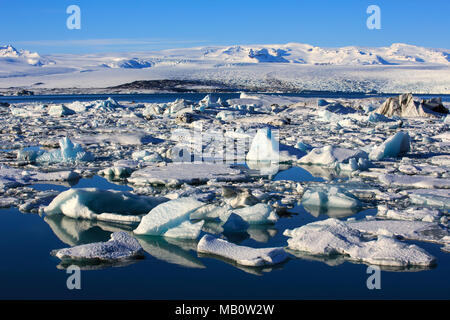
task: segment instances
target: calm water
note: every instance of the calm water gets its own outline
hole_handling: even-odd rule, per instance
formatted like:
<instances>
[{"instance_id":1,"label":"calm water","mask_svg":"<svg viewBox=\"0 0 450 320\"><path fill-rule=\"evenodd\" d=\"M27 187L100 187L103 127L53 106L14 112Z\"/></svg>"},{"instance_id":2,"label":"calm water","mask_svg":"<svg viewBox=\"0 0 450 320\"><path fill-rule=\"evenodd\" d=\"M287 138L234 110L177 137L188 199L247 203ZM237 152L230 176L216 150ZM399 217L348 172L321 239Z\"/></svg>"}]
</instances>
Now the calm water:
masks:
<instances>
[{"instance_id":1,"label":"calm water","mask_svg":"<svg viewBox=\"0 0 450 320\"><path fill-rule=\"evenodd\" d=\"M213 299L217 298L238 299L366 298L391 298L395 299L412 298L450 298L448 275L450 264L450 255L440 251L439 246L425 243L416 243L438 258L438 265L432 269L413 272L381 271L381 290L371 291L366 288L367 266L363 264L355 264L339 259L324 261L319 258L295 257L283 264L272 268L244 268L219 259L198 255L194 250L196 243L156 237L140 237L139 241L146 251L145 258L123 266L107 266L94 270L82 270L81 275L81 290L70 290L66 288L67 273L60 265L60 261L48 253L54 249L85 243L108 240L112 229L117 226L83 220L75 220L61 216L50 218L37 215L20 213L16 208L0 210L0 250L2 258L0 266L0 298L19 298L134 299ZM281 218L274 226L249 229L248 233L232 237L233 242L254 247L285 246L287 238L282 235L283 230L299 226L315 220L325 219L328 215L309 213L301 205L293 208L294 216ZM80 180L74 187L96 187L104 189L131 190L127 186L113 184L100 177ZM294 168L278 174L278 178L315 179L308 173ZM39 189L67 190L69 186L38 184L33 187ZM355 215L356 219L375 213L374 209L368 209Z\"/></svg>"},{"instance_id":2,"label":"calm water","mask_svg":"<svg viewBox=\"0 0 450 320\"><path fill-rule=\"evenodd\" d=\"M145 258L123 266L106 266L92 270L83 270L81 274L81 290L68 290L66 286L67 274L60 264L60 260L50 255L51 250L86 243L108 240L111 232L118 230L116 225L72 219L60 216L52 218L42 217L36 214L25 214L14 208L0 210L0 298L109 299L259 299L345 298L352 299L380 298L387 299L428 298L450 299L450 283L448 275L450 264L450 255L442 252L438 245L414 242L437 258L438 265L430 270L412 271L381 271L381 290L368 290L366 286L367 275L367 265L350 263L342 259L324 260L320 258L294 257L283 264L272 268L246 268L215 258L198 255L194 250L197 243L156 237L140 237L139 241L145 250ZM294 214L289 217L282 217L274 226L250 228L247 233L234 236L229 240L239 244L258 247L286 246L286 237L282 235L284 229L297 227L316 220L325 219L329 216L344 217L351 215L359 219L369 214L375 214L375 210L370 208L358 213L350 212L320 212L298 205L291 210ZM205 93L176 94L129 95L81 95L14 97L0 97L0 101L15 102L65 102L104 99L110 96L119 101L154 102L167 102L181 98L197 101L205 97ZM273 180L322 181L320 177L314 176L302 168L291 168L275 175ZM81 180L72 187L93 187L126 191L132 189L125 185L113 184L100 177ZM290 96L341 98L361 98L367 96L362 94L304 93ZM71 186L36 184L34 189L66 191ZM239 98L239 93L213 94L214 98ZM444 101L450 101L450 96L442 96ZM433 96L420 96L426 98Z\"/></svg>"}]
</instances>

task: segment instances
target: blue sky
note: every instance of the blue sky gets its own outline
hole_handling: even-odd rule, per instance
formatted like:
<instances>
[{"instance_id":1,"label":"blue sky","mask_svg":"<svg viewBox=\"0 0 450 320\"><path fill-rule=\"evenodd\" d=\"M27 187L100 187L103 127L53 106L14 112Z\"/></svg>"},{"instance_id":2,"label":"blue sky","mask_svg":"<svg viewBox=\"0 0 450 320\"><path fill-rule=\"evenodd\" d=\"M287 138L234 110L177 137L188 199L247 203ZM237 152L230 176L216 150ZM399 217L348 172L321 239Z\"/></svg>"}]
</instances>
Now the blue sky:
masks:
<instances>
[{"instance_id":1,"label":"blue sky","mask_svg":"<svg viewBox=\"0 0 450 320\"><path fill-rule=\"evenodd\" d=\"M44 0L36 1L0 0L0 44L12 44L17 47L45 53L79 53L158 50L166 48L240 44L264 44L298 42L327 47L352 45L367 46L385 46L397 42L440 48L450 48L450 0L423 1L409 0L366 1L362 0L285 0L281 1L253 0L162 0L158 1L148 0L109 1L103 0ZM81 9L81 30L68 30L66 26L66 7L76 3ZM371 3L381 8L381 30L369 30L366 26L367 15L366 10Z\"/></svg>"}]
</instances>

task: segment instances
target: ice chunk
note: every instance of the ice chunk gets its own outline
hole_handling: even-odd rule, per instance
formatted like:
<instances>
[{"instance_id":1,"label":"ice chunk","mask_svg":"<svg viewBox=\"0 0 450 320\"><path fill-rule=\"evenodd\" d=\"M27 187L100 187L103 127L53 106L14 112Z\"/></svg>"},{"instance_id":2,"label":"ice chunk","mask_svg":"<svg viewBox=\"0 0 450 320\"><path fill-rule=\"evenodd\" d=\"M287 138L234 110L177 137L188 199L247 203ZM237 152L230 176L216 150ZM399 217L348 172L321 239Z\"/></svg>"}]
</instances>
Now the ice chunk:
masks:
<instances>
[{"instance_id":1,"label":"ice chunk","mask_svg":"<svg viewBox=\"0 0 450 320\"><path fill-rule=\"evenodd\" d=\"M51 105L48 111L49 115L54 116L60 117L64 116L71 115L75 114L75 112L67 107L63 105Z\"/></svg>"},{"instance_id":2,"label":"ice chunk","mask_svg":"<svg viewBox=\"0 0 450 320\"><path fill-rule=\"evenodd\" d=\"M248 189L242 189L231 187L227 187L223 186L222 189L222 195L224 198L226 203L230 205L231 207L236 208L254 205L260 201L256 197L252 195L251 191Z\"/></svg>"},{"instance_id":3,"label":"ice chunk","mask_svg":"<svg viewBox=\"0 0 450 320\"><path fill-rule=\"evenodd\" d=\"M47 215L57 214L61 213L72 218L80 218L107 221L112 221L120 223L138 223L141 219L141 215L146 213L157 205L167 200L166 198L162 198L139 196L130 193L111 190L101 190L94 188L86 188L82 189L70 189L59 194L48 206L43 209Z\"/></svg>"},{"instance_id":4,"label":"ice chunk","mask_svg":"<svg viewBox=\"0 0 450 320\"><path fill-rule=\"evenodd\" d=\"M413 176L407 175L383 174L378 176L379 181L384 184L389 186L393 186L411 188L450 188L450 179L438 178L427 176L421 176L417 175Z\"/></svg>"},{"instance_id":5,"label":"ice chunk","mask_svg":"<svg viewBox=\"0 0 450 320\"><path fill-rule=\"evenodd\" d=\"M82 147L78 143L73 143L68 137L63 138L59 141L60 149L58 150L46 152L43 153L36 158L36 162L54 163L59 162L65 162L88 161L93 161L94 159L93 155L88 152L84 151Z\"/></svg>"},{"instance_id":6,"label":"ice chunk","mask_svg":"<svg viewBox=\"0 0 450 320\"><path fill-rule=\"evenodd\" d=\"M232 212L238 215L245 221L252 225L255 224L270 224L274 223L278 220L278 216L276 214L269 205L261 203L257 203L259 204L238 209L233 209Z\"/></svg>"},{"instance_id":7,"label":"ice chunk","mask_svg":"<svg viewBox=\"0 0 450 320\"><path fill-rule=\"evenodd\" d=\"M352 194L344 189L340 187L331 185L319 185L309 187L304 193L302 197L302 204L306 206L311 206L327 208L349 208L349 209L361 207L362 203Z\"/></svg>"},{"instance_id":8,"label":"ice chunk","mask_svg":"<svg viewBox=\"0 0 450 320\"><path fill-rule=\"evenodd\" d=\"M392 122L396 120L387 117L379 113L373 112L372 114L371 112L367 119L367 121L374 123L381 122Z\"/></svg>"},{"instance_id":9,"label":"ice chunk","mask_svg":"<svg viewBox=\"0 0 450 320\"><path fill-rule=\"evenodd\" d=\"M174 237L193 239L197 238L200 232L203 223L198 223L194 224L190 222L190 215L197 209L205 205L204 203L190 197L186 197L168 201L157 206L151 210L148 214L143 217L141 222L138 227L134 230L134 234L139 234Z\"/></svg>"},{"instance_id":10,"label":"ice chunk","mask_svg":"<svg viewBox=\"0 0 450 320\"><path fill-rule=\"evenodd\" d=\"M419 205L423 205L443 208L450 209L450 189L418 189L416 190L408 190L404 191L410 198L412 203Z\"/></svg>"},{"instance_id":11,"label":"ice chunk","mask_svg":"<svg viewBox=\"0 0 450 320\"><path fill-rule=\"evenodd\" d=\"M383 236L379 236L377 240L366 241L361 232L349 224L332 218L322 221L314 222L292 230L286 230L283 234L289 237L288 242L288 247L293 250L303 251L315 255L325 255L329 256L337 254L348 255L349 259L377 265L398 266L408 266L412 265L425 266L433 265L435 262L435 258L422 249L415 245L408 245L391 238Z\"/></svg>"},{"instance_id":12,"label":"ice chunk","mask_svg":"<svg viewBox=\"0 0 450 320\"><path fill-rule=\"evenodd\" d=\"M98 260L102 261L115 260L113 261L130 259L141 256L143 251L141 246L137 240L124 231L112 233L110 241L104 242L92 243L64 249L55 250L53 254L61 260Z\"/></svg>"},{"instance_id":13,"label":"ice chunk","mask_svg":"<svg viewBox=\"0 0 450 320\"><path fill-rule=\"evenodd\" d=\"M362 169L368 166L367 159L367 153L363 151L359 150L354 150L343 148L336 147L332 146L327 146L320 148L315 148L306 155L299 160L299 163L309 164L320 165L328 167L343 167L340 169L350 169L350 171L356 170L360 168Z\"/></svg>"},{"instance_id":14,"label":"ice chunk","mask_svg":"<svg viewBox=\"0 0 450 320\"><path fill-rule=\"evenodd\" d=\"M141 151L136 151L132 153L132 159L137 161L141 161L158 162L162 161L162 157L157 153L150 150L139 150Z\"/></svg>"},{"instance_id":15,"label":"ice chunk","mask_svg":"<svg viewBox=\"0 0 450 320\"><path fill-rule=\"evenodd\" d=\"M389 138L379 146L374 148L368 157L372 160L379 160L392 157L397 157L401 155L410 151L410 137L408 133L400 131L393 136Z\"/></svg>"},{"instance_id":16,"label":"ice chunk","mask_svg":"<svg viewBox=\"0 0 450 320\"><path fill-rule=\"evenodd\" d=\"M285 261L288 257L287 253L281 248L257 248L259 249L243 246L239 246L221 239L219 239L209 235L205 235L199 242L197 248L198 252L203 253L216 255L233 261L240 265L251 266L255 267L269 265L277 264Z\"/></svg>"},{"instance_id":17,"label":"ice chunk","mask_svg":"<svg viewBox=\"0 0 450 320\"><path fill-rule=\"evenodd\" d=\"M99 171L98 174L102 176L104 176L111 179L122 179L128 177L132 173L132 169L128 167L116 166L108 168Z\"/></svg>"},{"instance_id":18,"label":"ice chunk","mask_svg":"<svg viewBox=\"0 0 450 320\"><path fill-rule=\"evenodd\" d=\"M433 118L442 116L443 113L449 113L442 105L442 103L435 103L438 101L427 100L429 101L423 100L421 101L423 102L415 101L413 95L409 93L407 94L403 94L396 97L391 97L386 100L376 111L376 112L387 116L391 116L395 115L403 117L429 117Z\"/></svg>"},{"instance_id":19,"label":"ice chunk","mask_svg":"<svg viewBox=\"0 0 450 320\"><path fill-rule=\"evenodd\" d=\"M401 220L416 221L433 222L437 222L443 214L439 210L427 208L409 208L405 210L400 210L390 209L379 206L378 209L377 216L388 219Z\"/></svg>"},{"instance_id":20,"label":"ice chunk","mask_svg":"<svg viewBox=\"0 0 450 320\"><path fill-rule=\"evenodd\" d=\"M349 226L362 232L374 235L382 235L388 233L394 236L399 236L406 239L439 243L446 243L445 237L449 235L447 230L439 226L439 224L425 221L412 221L390 220L360 220L358 221L352 221L348 222Z\"/></svg>"},{"instance_id":21,"label":"ice chunk","mask_svg":"<svg viewBox=\"0 0 450 320\"><path fill-rule=\"evenodd\" d=\"M249 152L247 154L246 159L250 161L267 161L278 162L280 161L279 146L278 140L274 136L270 128L264 128L258 130L255 136L252 141Z\"/></svg>"},{"instance_id":22,"label":"ice chunk","mask_svg":"<svg viewBox=\"0 0 450 320\"><path fill-rule=\"evenodd\" d=\"M198 183L205 183L210 180L225 181L241 181L246 179L246 175L242 173L240 169L232 168L225 164L199 163L169 163L165 166L151 166L135 171L128 180L131 183L137 185L157 185L159 184L171 186L176 186L185 183L191 184Z\"/></svg>"}]
</instances>

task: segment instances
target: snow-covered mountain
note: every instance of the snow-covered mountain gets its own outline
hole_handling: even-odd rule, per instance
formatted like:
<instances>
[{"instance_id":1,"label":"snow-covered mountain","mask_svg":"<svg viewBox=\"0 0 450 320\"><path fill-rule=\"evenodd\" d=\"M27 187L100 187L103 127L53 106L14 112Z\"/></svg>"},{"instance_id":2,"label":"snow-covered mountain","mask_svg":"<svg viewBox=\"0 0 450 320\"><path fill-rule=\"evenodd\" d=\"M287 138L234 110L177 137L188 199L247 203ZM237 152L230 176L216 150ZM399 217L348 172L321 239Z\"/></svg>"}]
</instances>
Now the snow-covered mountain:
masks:
<instances>
[{"instance_id":1,"label":"snow-covered mountain","mask_svg":"<svg viewBox=\"0 0 450 320\"><path fill-rule=\"evenodd\" d=\"M0 46L0 64L8 63L25 64L33 66L42 66L53 62L47 59L43 59L38 53L25 50L18 50L14 48L14 47L10 45Z\"/></svg>"},{"instance_id":2,"label":"snow-covered mountain","mask_svg":"<svg viewBox=\"0 0 450 320\"><path fill-rule=\"evenodd\" d=\"M427 48L397 43L387 47L370 48L353 46L337 48L324 48L298 43L273 45L253 45L215 46L145 52L76 55L72 54L48 55L44 56L24 50L17 50L11 45L0 47L0 88L16 87L41 88L104 88L138 80L170 79L183 80L213 80L231 87L237 85L258 88L264 82L266 88L277 82L276 91L285 86L293 90L377 91L386 92L450 93L450 50Z\"/></svg>"}]
</instances>

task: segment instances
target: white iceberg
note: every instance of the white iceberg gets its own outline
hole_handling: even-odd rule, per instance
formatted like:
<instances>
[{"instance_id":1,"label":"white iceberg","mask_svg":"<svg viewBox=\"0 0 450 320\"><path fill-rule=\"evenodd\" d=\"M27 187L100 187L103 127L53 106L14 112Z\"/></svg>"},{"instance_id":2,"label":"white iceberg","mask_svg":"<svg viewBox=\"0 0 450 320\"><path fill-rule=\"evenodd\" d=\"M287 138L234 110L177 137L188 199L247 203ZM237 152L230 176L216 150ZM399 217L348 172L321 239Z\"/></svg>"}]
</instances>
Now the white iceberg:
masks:
<instances>
[{"instance_id":1,"label":"white iceberg","mask_svg":"<svg viewBox=\"0 0 450 320\"><path fill-rule=\"evenodd\" d=\"M418 189L414 190L406 190L402 192L407 194L413 204L428 206L450 209L450 189Z\"/></svg>"},{"instance_id":2,"label":"white iceberg","mask_svg":"<svg viewBox=\"0 0 450 320\"><path fill-rule=\"evenodd\" d=\"M120 223L139 223L142 215L146 213L157 205L168 199L162 198L139 196L130 193L111 190L102 190L94 188L84 188L82 189L70 189L59 194L48 206L43 209L44 213L48 215L57 214L63 214L72 218L79 218L106 221L110 221Z\"/></svg>"},{"instance_id":3,"label":"white iceberg","mask_svg":"<svg viewBox=\"0 0 450 320\"><path fill-rule=\"evenodd\" d=\"M204 203L190 197L186 197L168 201L159 205L154 208L143 217L140 224L134 231L135 234L145 235L164 236L178 238L195 239L199 236L203 223L204 222L192 223L190 221L190 215L197 209L205 205Z\"/></svg>"},{"instance_id":4,"label":"white iceberg","mask_svg":"<svg viewBox=\"0 0 450 320\"><path fill-rule=\"evenodd\" d=\"M368 158L367 153L361 150L354 150L343 148L331 146L327 146L320 148L315 148L297 162L305 164L319 165L332 168L337 168L344 171L352 171L362 169L360 170L366 169L369 165L367 159Z\"/></svg>"},{"instance_id":5,"label":"white iceberg","mask_svg":"<svg viewBox=\"0 0 450 320\"><path fill-rule=\"evenodd\" d=\"M111 233L111 239L106 242L102 242L86 244L70 248L61 249L53 251L53 254L61 260L88 260L111 261L118 261L130 259L140 256L142 256L143 251L141 246L138 241L127 233L122 231L118 232Z\"/></svg>"},{"instance_id":6,"label":"white iceberg","mask_svg":"<svg viewBox=\"0 0 450 320\"><path fill-rule=\"evenodd\" d=\"M301 203L305 206L319 207L326 208L349 208L349 209L362 207L362 203L352 194L344 189L340 187L331 185L318 185L309 187L304 193L302 197Z\"/></svg>"},{"instance_id":7,"label":"white iceberg","mask_svg":"<svg viewBox=\"0 0 450 320\"><path fill-rule=\"evenodd\" d=\"M283 234L289 237L288 242L288 247L293 250L302 251L314 255L323 255L330 256L338 254L347 255L349 259L376 265L395 266L429 266L435 263L435 258L422 249L415 245L409 245L389 237L379 236L377 240L367 241L359 230L346 223L332 218L322 221L314 222L292 230L286 230Z\"/></svg>"},{"instance_id":8,"label":"white iceberg","mask_svg":"<svg viewBox=\"0 0 450 320\"><path fill-rule=\"evenodd\" d=\"M286 260L288 257L287 253L281 248L259 248L257 249L249 247L236 245L221 239L219 239L209 235L204 235L198 244L197 251L201 253L216 255L235 262L240 265L256 267L261 266L278 264Z\"/></svg>"},{"instance_id":9,"label":"white iceberg","mask_svg":"<svg viewBox=\"0 0 450 320\"><path fill-rule=\"evenodd\" d=\"M403 210L390 209L384 206L378 206L377 216L381 218L391 219L396 220L417 221L432 222L437 222L443 214L439 210L428 208L410 208Z\"/></svg>"},{"instance_id":10,"label":"white iceberg","mask_svg":"<svg viewBox=\"0 0 450 320\"><path fill-rule=\"evenodd\" d=\"M369 159L374 160L381 160L386 158L397 157L410 151L410 146L411 140L409 134L406 132L399 131L393 136L389 138L379 146L374 148L369 155Z\"/></svg>"},{"instance_id":11,"label":"white iceberg","mask_svg":"<svg viewBox=\"0 0 450 320\"><path fill-rule=\"evenodd\" d=\"M50 106L48 111L49 115L59 117L76 114L75 113L75 111L63 105L54 105Z\"/></svg>"},{"instance_id":12,"label":"white iceberg","mask_svg":"<svg viewBox=\"0 0 450 320\"><path fill-rule=\"evenodd\" d=\"M251 225L258 224L271 224L275 223L278 219L277 215L272 209L269 205L263 203L259 203L253 206L249 206L242 208L234 209L228 213L232 212L238 215L245 221ZM220 218L224 221L223 217Z\"/></svg>"}]
</instances>

